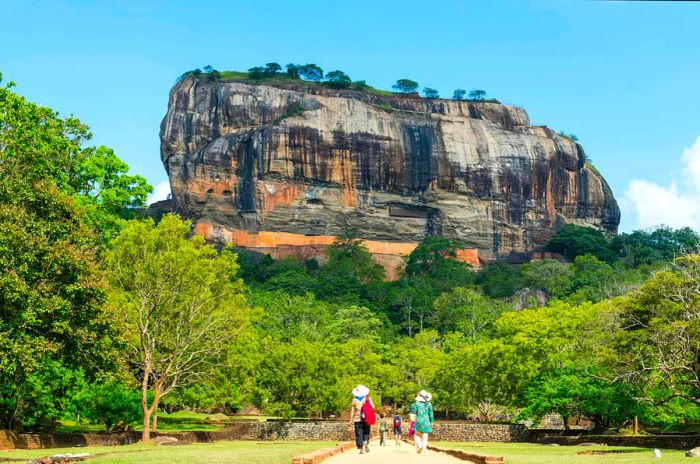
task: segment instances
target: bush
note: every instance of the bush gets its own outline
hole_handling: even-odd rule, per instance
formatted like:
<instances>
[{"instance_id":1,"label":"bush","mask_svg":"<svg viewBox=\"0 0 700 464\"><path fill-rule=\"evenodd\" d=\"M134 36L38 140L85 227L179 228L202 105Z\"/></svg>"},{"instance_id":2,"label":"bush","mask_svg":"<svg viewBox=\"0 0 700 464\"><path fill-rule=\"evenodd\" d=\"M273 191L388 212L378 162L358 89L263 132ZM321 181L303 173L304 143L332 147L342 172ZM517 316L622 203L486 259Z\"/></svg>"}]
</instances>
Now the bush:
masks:
<instances>
[{"instance_id":1,"label":"bush","mask_svg":"<svg viewBox=\"0 0 700 464\"><path fill-rule=\"evenodd\" d=\"M111 430L113 426L121 423L126 425L140 422L141 416L141 397L139 391L130 389L115 381L111 381L104 383L94 383L85 387L76 393L71 402L70 412L77 419L84 417L95 423L105 424L106 430Z\"/></svg>"}]
</instances>

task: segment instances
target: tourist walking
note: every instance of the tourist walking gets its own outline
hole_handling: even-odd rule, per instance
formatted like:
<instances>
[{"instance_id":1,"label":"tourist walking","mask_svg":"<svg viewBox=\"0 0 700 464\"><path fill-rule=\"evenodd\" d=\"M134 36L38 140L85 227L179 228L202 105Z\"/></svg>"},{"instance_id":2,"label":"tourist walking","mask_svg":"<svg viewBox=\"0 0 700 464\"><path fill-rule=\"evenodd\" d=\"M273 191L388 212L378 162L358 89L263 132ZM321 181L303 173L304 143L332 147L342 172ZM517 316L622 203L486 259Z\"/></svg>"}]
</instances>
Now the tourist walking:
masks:
<instances>
[{"instance_id":1,"label":"tourist walking","mask_svg":"<svg viewBox=\"0 0 700 464\"><path fill-rule=\"evenodd\" d=\"M351 423L354 427L356 446L360 454L369 453L370 426L375 423L376 419L374 411L374 406L369 396L369 388L363 385L359 385L352 390L353 399L351 405Z\"/></svg>"},{"instance_id":2,"label":"tourist walking","mask_svg":"<svg viewBox=\"0 0 700 464\"><path fill-rule=\"evenodd\" d=\"M393 422L393 432L396 446L400 446L402 435L402 422L403 424L402 416L398 414L398 411L394 411Z\"/></svg>"},{"instance_id":3,"label":"tourist walking","mask_svg":"<svg viewBox=\"0 0 700 464\"><path fill-rule=\"evenodd\" d=\"M410 411L415 417L415 422L414 426L415 434L414 436L417 453L426 453L428 444L428 435L432 432L432 428L434 421L434 417L433 408L431 402L433 395L422 389L411 406Z\"/></svg>"},{"instance_id":4,"label":"tourist walking","mask_svg":"<svg viewBox=\"0 0 700 464\"><path fill-rule=\"evenodd\" d=\"M385 442L386 436L388 430L387 421L385 417L385 413L381 411L380 416L379 424L380 442L380 446L385 446Z\"/></svg>"}]
</instances>

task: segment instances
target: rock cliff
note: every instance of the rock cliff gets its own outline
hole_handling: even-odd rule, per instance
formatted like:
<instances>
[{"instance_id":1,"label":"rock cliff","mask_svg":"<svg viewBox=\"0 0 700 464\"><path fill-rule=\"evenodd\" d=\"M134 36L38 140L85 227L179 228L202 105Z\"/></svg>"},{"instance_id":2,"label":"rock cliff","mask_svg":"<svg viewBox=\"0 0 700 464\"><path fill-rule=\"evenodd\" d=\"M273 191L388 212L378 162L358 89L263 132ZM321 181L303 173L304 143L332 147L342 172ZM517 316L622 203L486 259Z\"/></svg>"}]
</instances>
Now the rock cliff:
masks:
<instances>
[{"instance_id":1,"label":"rock cliff","mask_svg":"<svg viewBox=\"0 0 700 464\"><path fill-rule=\"evenodd\" d=\"M197 223L197 230L212 239L231 241L241 246L274 250L281 246L312 247L327 244L343 230L354 229L369 242L386 246L386 256L403 255L426 235L441 235L459 240L466 249L475 249L482 259L522 259L530 252L540 250L557 228L568 222L615 232L620 219L618 206L605 180L586 164L583 147L545 127L531 126L525 110L497 103L423 99L416 96L388 96L356 91L326 89L316 85L231 82L210 82L204 79L185 78L171 89L168 109L161 126L161 157L170 179L176 210Z\"/></svg>"}]
</instances>

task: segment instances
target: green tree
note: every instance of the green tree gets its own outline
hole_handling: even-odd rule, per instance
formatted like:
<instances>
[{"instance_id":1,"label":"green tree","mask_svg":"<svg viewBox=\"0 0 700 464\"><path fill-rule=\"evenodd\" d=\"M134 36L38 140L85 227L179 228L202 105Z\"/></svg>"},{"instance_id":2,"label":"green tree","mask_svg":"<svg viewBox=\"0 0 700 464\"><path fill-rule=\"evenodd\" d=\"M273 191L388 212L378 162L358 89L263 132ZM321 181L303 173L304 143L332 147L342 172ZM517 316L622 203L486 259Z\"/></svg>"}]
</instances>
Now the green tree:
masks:
<instances>
[{"instance_id":1,"label":"green tree","mask_svg":"<svg viewBox=\"0 0 700 464\"><path fill-rule=\"evenodd\" d=\"M577 226L572 224L567 224L554 235L547 243L546 249L560 254L571 260L578 256L586 254L590 254L607 263L613 263L618 258L610 248L610 244L607 238L601 231L588 227Z\"/></svg>"},{"instance_id":2,"label":"green tree","mask_svg":"<svg viewBox=\"0 0 700 464\"><path fill-rule=\"evenodd\" d=\"M249 300L252 305L263 309L263 314L257 325L260 329L262 334L270 335L283 342L289 342L296 338L312 341L325 339L329 334L329 328L331 321L331 311L328 304L315 298L313 294L309 293L302 295L291 295L283 291L266 292L255 291L250 294Z\"/></svg>"},{"instance_id":3,"label":"green tree","mask_svg":"<svg viewBox=\"0 0 700 464\"><path fill-rule=\"evenodd\" d=\"M264 67L256 66L258 67L253 67L248 69L248 74L249 78L254 80L258 80L262 79L265 75L265 69Z\"/></svg>"},{"instance_id":4,"label":"green tree","mask_svg":"<svg viewBox=\"0 0 700 464\"><path fill-rule=\"evenodd\" d=\"M649 232L645 231L634 231L628 234L624 233L613 237L610 246L622 259L628 267L637 267L645 265L651 265L661 262L669 262L680 255L697 252L700 245L700 235L690 228L672 229L668 227L662 226Z\"/></svg>"},{"instance_id":5,"label":"green tree","mask_svg":"<svg viewBox=\"0 0 700 464\"><path fill-rule=\"evenodd\" d=\"M464 100L464 99L466 92L464 89L455 89L453 93L453 97L451 97L455 100Z\"/></svg>"},{"instance_id":6,"label":"green tree","mask_svg":"<svg viewBox=\"0 0 700 464\"><path fill-rule=\"evenodd\" d=\"M548 414L555 413L561 415L566 430L570 430L569 419L573 417L584 417L594 419L596 430L604 430L613 423L621 423L634 417L638 411L637 404L628 385L618 382L611 382L581 370L573 369L554 369L543 372L535 378L527 388L525 395L525 407L518 416L521 419L533 418L538 421Z\"/></svg>"},{"instance_id":7,"label":"green tree","mask_svg":"<svg viewBox=\"0 0 700 464\"><path fill-rule=\"evenodd\" d=\"M297 338L288 343L280 343L270 337L263 341L261 348L262 358L257 375L257 396L256 403L272 413L287 417L316 415L322 417L331 413L336 413L334 386L345 369L351 369L346 358L339 356L337 345L329 342L309 341Z\"/></svg>"},{"instance_id":8,"label":"green tree","mask_svg":"<svg viewBox=\"0 0 700 464\"><path fill-rule=\"evenodd\" d=\"M432 88L426 87L423 88L423 93L426 99L435 99L439 98L439 94L437 90Z\"/></svg>"},{"instance_id":9,"label":"green tree","mask_svg":"<svg viewBox=\"0 0 700 464\"><path fill-rule=\"evenodd\" d=\"M485 99L486 93L484 90L476 89L474 89L469 92L468 97L469 100L479 101L483 101Z\"/></svg>"},{"instance_id":10,"label":"green tree","mask_svg":"<svg viewBox=\"0 0 700 464\"><path fill-rule=\"evenodd\" d=\"M574 273L571 269L571 265L553 260L537 260L522 265L520 269L524 285L531 288L543 289L548 295L554 298L562 298L568 295L573 284Z\"/></svg>"},{"instance_id":11,"label":"green tree","mask_svg":"<svg viewBox=\"0 0 700 464\"><path fill-rule=\"evenodd\" d=\"M153 189L142 176L138 175L131 176L127 174L128 170L128 165L118 158L111 148L101 146L94 149L84 149L85 157L79 165L73 182L78 195L77 200L87 211L90 225L99 230L105 243L123 227L125 219L135 218L135 213L143 209L148 196Z\"/></svg>"},{"instance_id":12,"label":"green tree","mask_svg":"<svg viewBox=\"0 0 700 464\"><path fill-rule=\"evenodd\" d=\"M143 417L143 441L150 440L150 419L157 409L160 399L181 385L185 386L210 373L231 339L245 321L242 282L234 277L238 268L235 254L226 249L219 253L199 236L188 237L190 231L189 222L183 222L177 216L166 215L157 226L151 221L131 222L114 241L105 261L111 286L110 305L124 315L124 325L128 348L125 353L127 362L131 364L141 385L141 406ZM150 390L154 396L149 405L148 396Z\"/></svg>"},{"instance_id":13,"label":"green tree","mask_svg":"<svg viewBox=\"0 0 700 464\"><path fill-rule=\"evenodd\" d=\"M471 270L471 266L458 260L457 254L461 247L457 242L443 237L430 236L423 239L411 253L408 258L405 271L406 276L410 278L418 278L434 280L433 284L438 291L444 291L454 287L472 284L474 280L474 274Z\"/></svg>"},{"instance_id":14,"label":"green tree","mask_svg":"<svg viewBox=\"0 0 700 464\"><path fill-rule=\"evenodd\" d=\"M314 82L319 82L323 80L324 74L322 68L314 64L308 63L299 66L298 72L301 79Z\"/></svg>"},{"instance_id":15,"label":"green tree","mask_svg":"<svg viewBox=\"0 0 700 464\"><path fill-rule=\"evenodd\" d=\"M342 299L351 304L359 304L364 296L365 286L370 283L381 280L384 276L384 269L373 260L371 255L364 246L361 240L349 232L338 237L326 252L329 261L319 270L319 281L316 293L322 298L336 301ZM350 300L346 299L351 295L355 296Z\"/></svg>"},{"instance_id":16,"label":"green tree","mask_svg":"<svg viewBox=\"0 0 700 464\"><path fill-rule=\"evenodd\" d=\"M12 92L12 83L0 88L0 251L0 416L2 428L14 429L51 427L52 421L62 414L64 401L83 374L92 381L100 370L106 372L116 369L115 353L120 341L109 313L104 307L105 289L102 276L97 266L97 236L87 224L86 212L75 203L75 179L85 155L81 145L90 137L88 129L75 118L61 119L52 110L29 102Z\"/></svg>"},{"instance_id":17,"label":"green tree","mask_svg":"<svg viewBox=\"0 0 700 464\"><path fill-rule=\"evenodd\" d=\"M287 75L293 79L299 79L300 77L300 66L292 63L290 63L285 66L287 74Z\"/></svg>"},{"instance_id":18,"label":"green tree","mask_svg":"<svg viewBox=\"0 0 700 464\"><path fill-rule=\"evenodd\" d=\"M326 76L326 85L332 88L340 89L344 88L348 88L351 86L352 82L351 78L343 72L339 70L335 70L327 73Z\"/></svg>"},{"instance_id":19,"label":"green tree","mask_svg":"<svg viewBox=\"0 0 700 464\"><path fill-rule=\"evenodd\" d=\"M502 298L512 296L521 286L521 276L518 268L504 263L496 263L484 267L477 273L476 282L482 289L483 293L488 296L494 298Z\"/></svg>"},{"instance_id":20,"label":"green tree","mask_svg":"<svg viewBox=\"0 0 700 464\"><path fill-rule=\"evenodd\" d=\"M396 92L401 93L414 93L418 91L419 85L418 83L409 79L398 79L392 87Z\"/></svg>"},{"instance_id":21,"label":"green tree","mask_svg":"<svg viewBox=\"0 0 700 464\"><path fill-rule=\"evenodd\" d=\"M458 332L464 336L465 340L473 343L482 339L490 338L495 320L508 309L503 303L491 299L480 294L472 289L464 288L455 288L450 292L444 293L434 301L436 328L443 333L450 332Z\"/></svg>"},{"instance_id":22,"label":"green tree","mask_svg":"<svg viewBox=\"0 0 700 464\"><path fill-rule=\"evenodd\" d=\"M357 339L378 341L379 339L382 323L370 309L364 307L353 305L338 308L334 315L334 320L330 325L330 333L332 338L340 342L346 342L353 339Z\"/></svg>"},{"instance_id":23,"label":"green tree","mask_svg":"<svg viewBox=\"0 0 700 464\"><path fill-rule=\"evenodd\" d=\"M277 74L281 71L282 67L278 63L272 62L268 63L266 63L264 69L263 73L267 76L272 76Z\"/></svg>"},{"instance_id":24,"label":"green tree","mask_svg":"<svg viewBox=\"0 0 700 464\"><path fill-rule=\"evenodd\" d=\"M690 255L675 259L673 268L657 273L637 291L624 298L612 301L619 314L619 324L615 336L618 349L617 365L618 377L624 379L637 386L641 392L640 399L655 405L663 404L677 398L700 405L700 351L700 319L697 314L700 301L700 255Z\"/></svg>"},{"instance_id":25,"label":"green tree","mask_svg":"<svg viewBox=\"0 0 700 464\"><path fill-rule=\"evenodd\" d=\"M141 419L140 398L139 390L127 388L115 380L109 380L102 382L95 382L79 390L71 400L72 416L79 420L83 418L88 419L94 423L104 424L107 431L118 425L124 426L136 423Z\"/></svg>"}]
</instances>

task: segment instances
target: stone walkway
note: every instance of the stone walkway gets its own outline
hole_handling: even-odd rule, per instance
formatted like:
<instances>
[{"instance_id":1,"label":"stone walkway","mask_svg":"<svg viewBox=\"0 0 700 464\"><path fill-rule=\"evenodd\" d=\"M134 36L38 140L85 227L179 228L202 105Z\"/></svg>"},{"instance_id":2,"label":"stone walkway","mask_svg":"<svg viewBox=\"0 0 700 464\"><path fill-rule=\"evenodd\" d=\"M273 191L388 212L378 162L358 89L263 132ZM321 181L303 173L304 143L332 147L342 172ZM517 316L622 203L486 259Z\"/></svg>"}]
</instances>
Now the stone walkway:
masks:
<instances>
[{"instance_id":1,"label":"stone walkway","mask_svg":"<svg viewBox=\"0 0 700 464\"><path fill-rule=\"evenodd\" d=\"M357 450L351 450L342 454L334 456L324 461L324 464L435 464L464 464L470 462L455 458L444 453L436 451L429 451L425 454L417 454L414 446L407 443L403 443L398 447L394 445L393 441L386 446L380 447L376 441L373 441L370 446L370 453L360 455Z\"/></svg>"}]
</instances>

